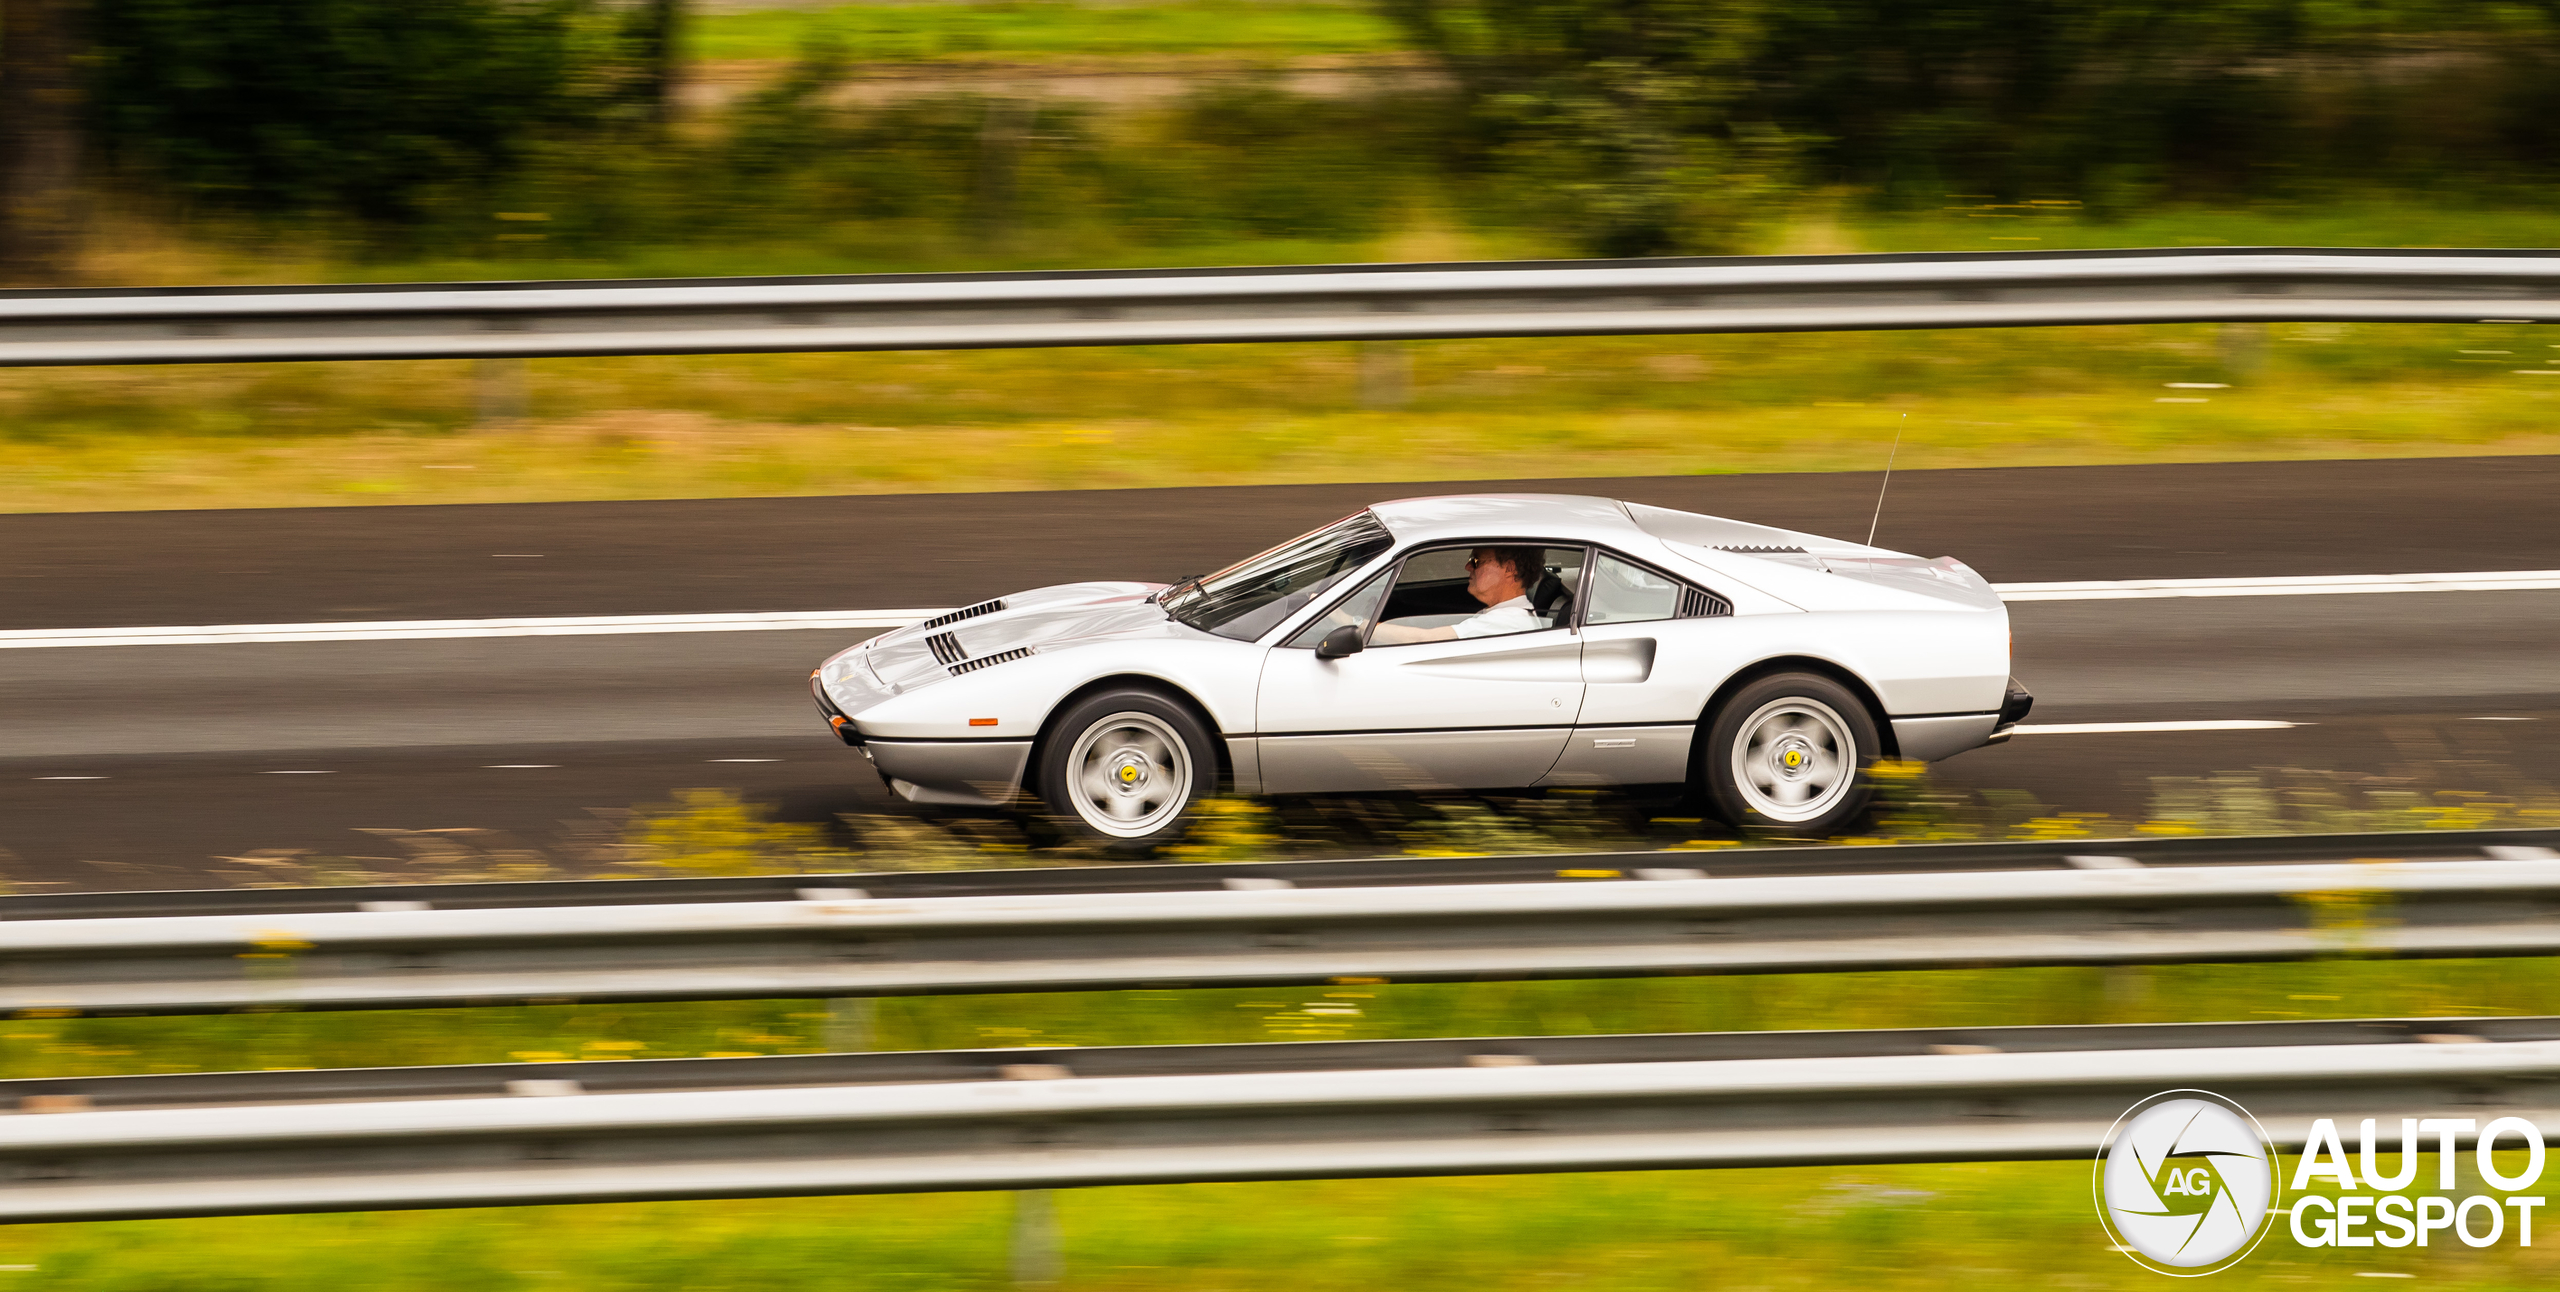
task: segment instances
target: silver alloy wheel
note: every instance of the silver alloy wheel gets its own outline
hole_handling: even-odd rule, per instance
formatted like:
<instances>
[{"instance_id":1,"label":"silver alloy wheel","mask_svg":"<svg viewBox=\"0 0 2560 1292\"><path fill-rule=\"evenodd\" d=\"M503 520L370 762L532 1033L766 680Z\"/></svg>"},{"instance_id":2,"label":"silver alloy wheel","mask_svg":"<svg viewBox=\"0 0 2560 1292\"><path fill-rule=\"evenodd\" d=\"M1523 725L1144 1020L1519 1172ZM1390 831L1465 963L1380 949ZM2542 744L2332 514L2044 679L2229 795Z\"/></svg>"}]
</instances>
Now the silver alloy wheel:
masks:
<instances>
[{"instance_id":1,"label":"silver alloy wheel","mask_svg":"<svg viewBox=\"0 0 2560 1292\"><path fill-rule=\"evenodd\" d=\"M1741 724L1731 752L1735 784L1749 808L1774 822L1795 823L1819 819L1850 793L1857 779L1858 753L1848 725L1834 709L1818 701L1799 696L1782 698L1763 705Z\"/></svg>"},{"instance_id":2,"label":"silver alloy wheel","mask_svg":"<svg viewBox=\"0 0 2560 1292\"><path fill-rule=\"evenodd\" d=\"M1094 829L1118 838L1140 838L1157 832L1178 817L1187 804L1193 780L1191 752L1171 726L1153 714L1123 710L1089 724L1071 749L1067 764L1071 799L1079 816Z\"/></svg>"}]
</instances>

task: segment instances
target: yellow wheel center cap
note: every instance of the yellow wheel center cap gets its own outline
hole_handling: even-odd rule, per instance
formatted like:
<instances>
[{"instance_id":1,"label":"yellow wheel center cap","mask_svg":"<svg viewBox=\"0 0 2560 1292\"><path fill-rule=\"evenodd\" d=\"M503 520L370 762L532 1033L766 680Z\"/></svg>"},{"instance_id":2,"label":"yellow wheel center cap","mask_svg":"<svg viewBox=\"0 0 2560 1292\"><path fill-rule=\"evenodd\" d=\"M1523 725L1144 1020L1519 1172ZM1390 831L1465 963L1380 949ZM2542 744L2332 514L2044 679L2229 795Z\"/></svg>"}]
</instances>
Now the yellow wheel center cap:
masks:
<instances>
[{"instance_id":1,"label":"yellow wheel center cap","mask_svg":"<svg viewBox=\"0 0 2560 1292\"><path fill-rule=\"evenodd\" d=\"M1782 754L1781 759L1782 765L1791 770L1801 768L1805 762L1805 756L1802 750L1796 749L1789 749Z\"/></svg>"},{"instance_id":2,"label":"yellow wheel center cap","mask_svg":"<svg viewBox=\"0 0 2560 1292\"><path fill-rule=\"evenodd\" d=\"M1133 783L1139 778L1139 769L1134 765L1125 765L1120 770L1119 776L1124 785Z\"/></svg>"}]
</instances>

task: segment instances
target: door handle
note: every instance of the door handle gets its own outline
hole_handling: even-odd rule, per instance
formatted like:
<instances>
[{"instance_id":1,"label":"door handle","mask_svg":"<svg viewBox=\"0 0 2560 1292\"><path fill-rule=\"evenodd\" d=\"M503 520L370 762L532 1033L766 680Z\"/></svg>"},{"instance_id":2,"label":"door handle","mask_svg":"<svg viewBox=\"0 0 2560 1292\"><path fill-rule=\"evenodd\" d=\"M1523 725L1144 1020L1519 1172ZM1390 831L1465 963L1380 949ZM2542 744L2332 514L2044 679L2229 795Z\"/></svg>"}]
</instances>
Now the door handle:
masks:
<instances>
[{"instance_id":1,"label":"door handle","mask_svg":"<svg viewBox=\"0 0 2560 1292\"><path fill-rule=\"evenodd\" d=\"M1649 638L1586 641L1583 648L1583 672L1586 681L1593 683L1642 683L1649 679L1656 655L1656 640Z\"/></svg>"}]
</instances>

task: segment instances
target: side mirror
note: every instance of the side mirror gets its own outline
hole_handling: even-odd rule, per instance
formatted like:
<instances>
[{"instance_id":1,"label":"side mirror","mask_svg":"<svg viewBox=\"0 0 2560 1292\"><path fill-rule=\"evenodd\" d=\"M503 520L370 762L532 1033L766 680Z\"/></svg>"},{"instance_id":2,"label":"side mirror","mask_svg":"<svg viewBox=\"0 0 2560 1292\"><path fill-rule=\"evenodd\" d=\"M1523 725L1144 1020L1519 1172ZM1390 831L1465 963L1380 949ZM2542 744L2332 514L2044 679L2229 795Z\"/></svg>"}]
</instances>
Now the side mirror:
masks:
<instances>
[{"instance_id":1,"label":"side mirror","mask_svg":"<svg viewBox=\"0 0 2560 1292\"><path fill-rule=\"evenodd\" d=\"M1334 660L1362 651L1365 645L1361 630L1358 626L1344 626L1331 631L1316 647L1316 658L1323 660Z\"/></svg>"}]
</instances>

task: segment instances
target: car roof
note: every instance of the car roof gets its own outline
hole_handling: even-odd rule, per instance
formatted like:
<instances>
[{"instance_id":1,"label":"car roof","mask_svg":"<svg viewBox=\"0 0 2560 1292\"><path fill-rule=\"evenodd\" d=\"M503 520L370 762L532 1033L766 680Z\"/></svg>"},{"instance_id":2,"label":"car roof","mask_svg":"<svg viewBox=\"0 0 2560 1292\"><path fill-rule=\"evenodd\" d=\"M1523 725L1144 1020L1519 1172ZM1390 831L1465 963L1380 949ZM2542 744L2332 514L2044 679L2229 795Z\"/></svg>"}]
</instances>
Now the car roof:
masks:
<instances>
[{"instance_id":1,"label":"car roof","mask_svg":"<svg viewBox=\"0 0 2560 1292\"><path fill-rule=\"evenodd\" d=\"M1375 504L1369 509L1401 543L1509 537L1599 540L1641 533L1624 505L1608 498L1561 494L1469 494L1400 499Z\"/></svg>"}]
</instances>

